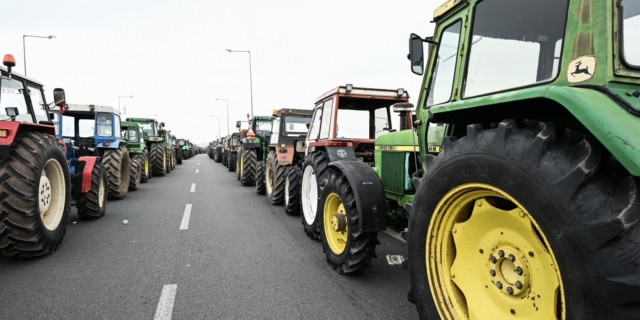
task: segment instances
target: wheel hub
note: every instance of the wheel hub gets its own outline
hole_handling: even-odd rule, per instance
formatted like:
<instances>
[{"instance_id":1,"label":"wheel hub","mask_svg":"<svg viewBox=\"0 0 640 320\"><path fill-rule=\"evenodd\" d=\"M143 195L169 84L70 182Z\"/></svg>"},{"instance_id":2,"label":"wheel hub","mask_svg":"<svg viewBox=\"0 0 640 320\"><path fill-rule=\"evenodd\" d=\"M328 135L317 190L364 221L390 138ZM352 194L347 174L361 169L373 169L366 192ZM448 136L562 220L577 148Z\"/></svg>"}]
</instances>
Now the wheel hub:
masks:
<instances>
[{"instance_id":1,"label":"wheel hub","mask_svg":"<svg viewBox=\"0 0 640 320\"><path fill-rule=\"evenodd\" d=\"M492 279L490 285L505 294L516 296L520 296L527 292L530 284L530 275L528 263L518 250L510 246L504 246L494 250L489 259L488 272Z\"/></svg>"},{"instance_id":2,"label":"wheel hub","mask_svg":"<svg viewBox=\"0 0 640 320\"><path fill-rule=\"evenodd\" d=\"M45 172L43 169L43 174L40 179L39 188L39 200L38 202L40 211L43 216L47 216L51 203L51 198L52 194L51 187L51 182L47 177Z\"/></svg>"},{"instance_id":3,"label":"wheel hub","mask_svg":"<svg viewBox=\"0 0 640 320\"><path fill-rule=\"evenodd\" d=\"M335 232L342 232L346 231L346 227L347 223L346 219L346 215L342 213L335 213L332 218L332 227Z\"/></svg>"}]
</instances>

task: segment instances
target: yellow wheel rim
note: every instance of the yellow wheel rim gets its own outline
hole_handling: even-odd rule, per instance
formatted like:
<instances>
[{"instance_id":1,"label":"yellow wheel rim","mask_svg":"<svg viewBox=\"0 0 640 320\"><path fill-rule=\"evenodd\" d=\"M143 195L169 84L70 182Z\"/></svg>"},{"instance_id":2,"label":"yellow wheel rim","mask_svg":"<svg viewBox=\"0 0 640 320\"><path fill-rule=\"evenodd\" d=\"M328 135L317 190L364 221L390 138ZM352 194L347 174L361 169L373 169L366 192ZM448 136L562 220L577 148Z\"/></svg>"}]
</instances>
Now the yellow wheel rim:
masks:
<instances>
[{"instance_id":1,"label":"yellow wheel rim","mask_svg":"<svg viewBox=\"0 0 640 320\"><path fill-rule=\"evenodd\" d=\"M346 211L340 198L336 193L332 193L326 198L323 214L324 231L327 242L329 245L332 252L339 255L343 253L346 247L348 236L348 226L345 222L343 229L336 228L336 215L340 216L344 219L346 219Z\"/></svg>"},{"instance_id":2,"label":"yellow wheel rim","mask_svg":"<svg viewBox=\"0 0 640 320\"><path fill-rule=\"evenodd\" d=\"M439 202L433 214L426 240L426 270L431 290L441 319L566 319L565 297L558 263L540 227L526 209L507 193L499 189L485 184L473 183L459 186L446 194Z\"/></svg>"},{"instance_id":3,"label":"yellow wheel rim","mask_svg":"<svg viewBox=\"0 0 640 320\"><path fill-rule=\"evenodd\" d=\"M144 160L144 168L145 176L148 176L149 170L149 161L148 157L145 157Z\"/></svg>"}]
</instances>

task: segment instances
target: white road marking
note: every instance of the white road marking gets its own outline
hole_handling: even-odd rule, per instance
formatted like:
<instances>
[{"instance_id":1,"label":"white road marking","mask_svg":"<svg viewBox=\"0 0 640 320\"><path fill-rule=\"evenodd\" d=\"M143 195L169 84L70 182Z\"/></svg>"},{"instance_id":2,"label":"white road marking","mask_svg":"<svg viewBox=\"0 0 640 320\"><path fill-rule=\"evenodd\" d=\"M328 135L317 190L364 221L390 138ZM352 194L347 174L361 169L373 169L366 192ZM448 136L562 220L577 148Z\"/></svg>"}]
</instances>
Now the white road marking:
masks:
<instances>
[{"instance_id":1,"label":"white road marking","mask_svg":"<svg viewBox=\"0 0 640 320\"><path fill-rule=\"evenodd\" d=\"M199 171L199 169L197 169L196 172L197 174Z\"/></svg>"},{"instance_id":2,"label":"white road marking","mask_svg":"<svg viewBox=\"0 0 640 320\"><path fill-rule=\"evenodd\" d=\"M197 183L193 183L191 187L190 192L195 192L196 184Z\"/></svg>"},{"instance_id":3,"label":"white road marking","mask_svg":"<svg viewBox=\"0 0 640 320\"><path fill-rule=\"evenodd\" d=\"M200 163L197 164L200 165Z\"/></svg>"},{"instance_id":4,"label":"white road marking","mask_svg":"<svg viewBox=\"0 0 640 320\"><path fill-rule=\"evenodd\" d=\"M190 216L192 207L192 204L187 204L185 208L184 214L181 223L179 230L187 230L189 225Z\"/></svg>"},{"instance_id":5,"label":"white road marking","mask_svg":"<svg viewBox=\"0 0 640 320\"><path fill-rule=\"evenodd\" d=\"M399 240L406 243L406 241L399 235L401 234L397 232L389 229L385 230L387 231L383 231L383 233L387 233L386 234Z\"/></svg>"},{"instance_id":6,"label":"white road marking","mask_svg":"<svg viewBox=\"0 0 640 320\"><path fill-rule=\"evenodd\" d=\"M177 284L171 284L163 286L160 298L154 318L154 320L172 320L172 313L174 305L177 288Z\"/></svg>"}]
</instances>

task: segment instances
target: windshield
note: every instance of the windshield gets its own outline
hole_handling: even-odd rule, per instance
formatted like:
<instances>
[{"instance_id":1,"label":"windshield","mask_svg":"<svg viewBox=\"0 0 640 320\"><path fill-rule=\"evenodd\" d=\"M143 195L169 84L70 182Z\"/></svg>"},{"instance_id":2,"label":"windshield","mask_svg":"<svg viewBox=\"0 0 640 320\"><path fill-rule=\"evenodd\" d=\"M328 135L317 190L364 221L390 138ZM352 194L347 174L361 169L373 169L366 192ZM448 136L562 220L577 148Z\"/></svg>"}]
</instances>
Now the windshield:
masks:
<instances>
[{"instance_id":1,"label":"windshield","mask_svg":"<svg viewBox=\"0 0 640 320\"><path fill-rule=\"evenodd\" d=\"M311 118L305 117L307 118L297 117L289 117L285 118L285 131L289 133L307 133L308 130L307 125L311 123Z\"/></svg>"},{"instance_id":2,"label":"windshield","mask_svg":"<svg viewBox=\"0 0 640 320\"><path fill-rule=\"evenodd\" d=\"M138 138L137 133L138 135L137 129L132 128L128 130L128 136L127 136L130 142L138 142Z\"/></svg>"},{"instance_id":3,"label":"windshield","mask_svg":"<svg viewBox=\"0 0 640 320\"><path fill-rule=\"evenodd\" d=\"M623 12L624 16L623 27L623 56L625 61L629 64L640 68L640 1L625 0L623 4Z\"/></svg>"},{"instance_id":4,"label":"windshield","mask_svg":"<svg viewBox=\"0 0 640 320\"><path fill-rule=\"evenodd\" d=\"M179 146L184 146L185 145L185 141L183 140L179 140L178 142Z\"/></svg>"},{"instance_id":5,"label":"windshield","mask_svg":"<svg viewBox=\"0 0 640 320\"><path fill-rule=\"evenodd\" d=\"M139 123L142 128L144 133L148 136L155 136L155 127L153 122L141 122L143 123Z\"/></svg>"},{"instance_id":6,"label":"windshield","mask_svg":"<svg viewBox=\"0 0 640 320\"><path fill-rule=\"evenodd\" d=\"M6 120L10 118L6 113L6 108L14 107L18 109L18 114L16 117L16 121L34 122L28 109L24 93L24 87L22 81L15 79L10 80L4 77L1 82L0 101L0 120Z\"/></svg>"},{"instance_id":7,"label":"windshield","mask_svg":"<svg viewBox=\"0 0 640 320\"><path fill-rule=\"evenodd\" d=\"M97 135L101 137L111 137L113 132L112 129L112 118L111 114L107 113L98 113L96 121L98 130L97 131Z\"/></svg>"},{"instance_id":8,"label":"windshield","mask_svg":"<svg viewBox=\"0 0 640 320\"><path fill-rule=\"evenodd\" d=\"M271 120L267 121L262 121L258 120L256 124L256 134L260 136L269 136L271 132L272 123Z\"/></svg>"}]
</instances>

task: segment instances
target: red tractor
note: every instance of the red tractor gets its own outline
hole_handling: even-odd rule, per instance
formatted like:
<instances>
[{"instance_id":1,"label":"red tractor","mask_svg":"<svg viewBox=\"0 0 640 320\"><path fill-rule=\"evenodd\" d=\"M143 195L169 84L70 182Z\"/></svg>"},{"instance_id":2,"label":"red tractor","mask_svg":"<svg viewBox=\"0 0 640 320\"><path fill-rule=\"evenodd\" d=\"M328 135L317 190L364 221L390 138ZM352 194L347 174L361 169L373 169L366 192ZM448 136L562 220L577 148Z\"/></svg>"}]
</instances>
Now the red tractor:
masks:
<instances>
[{"instance_id":1,"label":"red tractor","mask_svg":"<svg viewBox=\"0 0 640 320\"><path fill-rule=\"evenodd\" d=\"M10 72L15 65L15 59L10 55L5 55L3 62L4 67L0 67L0 255L21 258L35 257L52 253L59 247L65 234L70 212L72 189L72 179L65 154L66 148L63 142L56 139L52 116L45 100L42 83ZM96 189L91 180L91 176L95 162L95 156L91 159L79 159L78 165L82 167L77 178L78 184L75 188L81 196L76 198L77 202L90 201L90 190ZM60 105L64 105L64 101L60 101ZM101 206L97 202L93 206Z\"/></svg>"}]
</instances>

